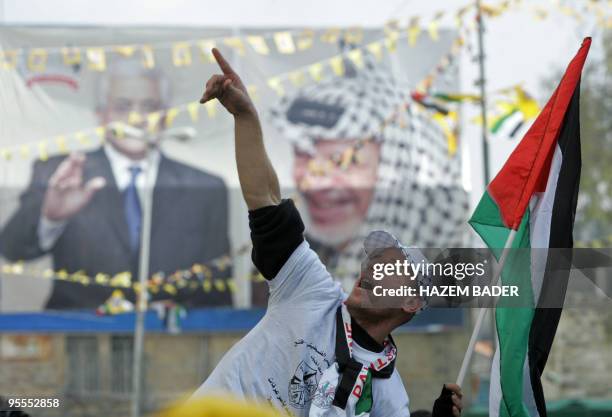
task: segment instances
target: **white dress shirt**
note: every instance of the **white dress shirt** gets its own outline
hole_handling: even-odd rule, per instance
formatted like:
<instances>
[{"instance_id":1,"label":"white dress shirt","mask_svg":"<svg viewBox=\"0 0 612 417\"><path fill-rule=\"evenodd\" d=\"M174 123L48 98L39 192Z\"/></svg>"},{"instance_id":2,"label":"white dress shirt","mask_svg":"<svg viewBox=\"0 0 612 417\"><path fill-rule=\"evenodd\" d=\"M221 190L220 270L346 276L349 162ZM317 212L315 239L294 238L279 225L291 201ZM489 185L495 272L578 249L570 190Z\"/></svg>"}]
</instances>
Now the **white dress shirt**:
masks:
<instances>
[{"instance_id":1,"label":"white dress shirt","mask_svg":"<svg viewBox=\"0 0 612 417\"><path fill-rule=\"evenodd\" d=\"M156 183L159 166L160 154L158 150L151 150L147 158L140 160L133 160L127 157L118 151L111 145L105 144L103 149L109 161L115 182L119 191L122 192L127 188L131 180L131 176L130 167L138 166L141 170L136 179L136 185L142 201L142 193L146 186L147 178L153 185ZM39 246L42 250L46 251L52 248L63 232L68 220L54 221L46 218L41 214L37 232L38 234Z\"/></svg>"}]
</instances>

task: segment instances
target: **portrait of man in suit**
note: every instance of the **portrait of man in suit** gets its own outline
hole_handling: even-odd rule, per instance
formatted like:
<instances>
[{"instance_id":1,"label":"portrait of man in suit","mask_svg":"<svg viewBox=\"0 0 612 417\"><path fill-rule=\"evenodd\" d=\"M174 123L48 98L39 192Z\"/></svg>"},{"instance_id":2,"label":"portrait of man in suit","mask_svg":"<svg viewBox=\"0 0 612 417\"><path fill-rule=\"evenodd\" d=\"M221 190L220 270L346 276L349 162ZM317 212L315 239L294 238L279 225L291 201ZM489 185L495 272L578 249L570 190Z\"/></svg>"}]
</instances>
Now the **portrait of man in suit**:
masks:
<instances>
[{"instance_id":1,"label":"portrait of man in suit","mask_svg":"<svg viewBox=\"0 0 612 417\"><path fill-rule=\"evenodd\" d=\"M145 135L118 134L107 128L105 143L97 149L83 154L62 155L34 162L30 184L20 197L19 207L6 224L0 237L1 254L11 261L35 259L46 254L51 254L54 269L73 273L78 271L92 277L99 273L111 275L130 271L133 282L137 281L142 227L142 201L146 178L152 179L152 221L149 272L168 275L223 256L229 253L227 188L220 177L184 164L166 156L159 147L166 125L164 114L171 96L171 85L161 70L146 68L138 60L122 59L112 63L98 80L96 94L96 114L102 126L117 121L127 123ZM87 286L56 280L46 304L47 309L96 308L110 297L113 288L91 284ZM205 291L201 290L180 290L173 298L187 307L231 305L230 292ZM132 118L156 112L162 115L153 126L146 117ZM216 272L214 279L227 279L231 273L231 268ZM126 297L133 299L133 291L126 290Z\"/></svg>"}]
</instances>

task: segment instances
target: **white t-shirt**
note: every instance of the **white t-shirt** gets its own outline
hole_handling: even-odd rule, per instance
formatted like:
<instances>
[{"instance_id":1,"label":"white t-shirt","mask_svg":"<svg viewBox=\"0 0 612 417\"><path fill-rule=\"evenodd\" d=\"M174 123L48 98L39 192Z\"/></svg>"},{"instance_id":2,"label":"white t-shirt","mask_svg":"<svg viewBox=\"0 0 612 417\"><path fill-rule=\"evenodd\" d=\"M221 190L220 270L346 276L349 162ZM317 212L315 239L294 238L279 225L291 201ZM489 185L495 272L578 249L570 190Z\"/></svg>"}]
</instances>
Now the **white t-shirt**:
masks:
<instances>
[{"instance_id":1,"label":"white t-shirt","mask_svg":"<svg viewBox=\"0 0 612 417\"><path fill-rule=\"evenodd\" d=\"M318 257L305 240L293 253L273 280L269 281L270 294L267 312L259 323L241 340L232 347L222 359L206 381L199 387L194 396L227 392L239 397L267 400L275 406L297 416L308 416L311 401L321 375L335 360L336 310L346 297L339 284L334 281ZM389 379L373 379L372 392L374 401L371 417L409 417L409 399L397 370L395 370Z\"/></svg>"}]
</instances>

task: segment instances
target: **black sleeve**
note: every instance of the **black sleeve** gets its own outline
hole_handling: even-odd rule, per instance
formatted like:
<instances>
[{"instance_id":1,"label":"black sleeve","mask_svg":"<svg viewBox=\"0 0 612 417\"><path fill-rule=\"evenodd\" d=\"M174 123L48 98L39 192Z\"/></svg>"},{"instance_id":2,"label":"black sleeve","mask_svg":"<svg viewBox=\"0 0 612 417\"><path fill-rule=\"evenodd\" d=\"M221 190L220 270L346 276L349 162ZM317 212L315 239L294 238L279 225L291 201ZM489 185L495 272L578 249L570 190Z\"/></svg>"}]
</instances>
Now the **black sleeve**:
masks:
<instances>
[{"instance_id":1,"label":"black sleeve","mask_svg":"<svg viewBox=\"0 0 612 417\"><path fill-rule=\"evenodd\" d=\"M291 199L281 200L280 205L263 207L249 212L249 224L253 246L252 253L252 262L266 279L270 280L275 277L294 251L303 241L304 226L299 213Z\"/></svg>"},{"instance_id":2,"label":"black sleeve","mask_svg":"<svg viewBox=\"0 0 612 417\"><path fill-rule=\"evenodd\" d=\"M33 259L43 255L44 251L39 246L37 229L41 213L41 208L49 178L59 164L59 159L54 158L46 162L38 161L34 164L31 181L27 189L21 194L19 207L5 225L0 235L0 253L12 261Z\"/></svg>"}]
</instances>

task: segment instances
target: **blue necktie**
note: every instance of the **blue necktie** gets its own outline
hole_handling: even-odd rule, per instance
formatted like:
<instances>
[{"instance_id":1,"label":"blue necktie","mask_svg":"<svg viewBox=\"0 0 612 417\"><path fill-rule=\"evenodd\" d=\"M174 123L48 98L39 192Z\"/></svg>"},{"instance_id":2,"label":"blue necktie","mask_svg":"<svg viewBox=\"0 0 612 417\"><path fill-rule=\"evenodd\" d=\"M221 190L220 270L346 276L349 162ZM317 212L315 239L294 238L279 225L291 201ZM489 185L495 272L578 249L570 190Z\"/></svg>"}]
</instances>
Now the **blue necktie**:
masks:
<instances>
[{"instance_id":1,"label":"blue necktie","mask_svg":"<svg viewBox=\"0 0 612 417\"><path fill-rule=\"evenodd\" d=\"M128 229L130 247L133 253L138 252L140 243L140 232L142 220L141 206L136 185L136 180L141 171L141 168L137 166L131 166L129 169L131 175L129 184L124 192L124 208Z\"/></svg>"}]
</instances>

